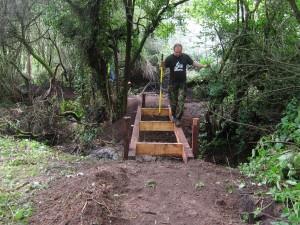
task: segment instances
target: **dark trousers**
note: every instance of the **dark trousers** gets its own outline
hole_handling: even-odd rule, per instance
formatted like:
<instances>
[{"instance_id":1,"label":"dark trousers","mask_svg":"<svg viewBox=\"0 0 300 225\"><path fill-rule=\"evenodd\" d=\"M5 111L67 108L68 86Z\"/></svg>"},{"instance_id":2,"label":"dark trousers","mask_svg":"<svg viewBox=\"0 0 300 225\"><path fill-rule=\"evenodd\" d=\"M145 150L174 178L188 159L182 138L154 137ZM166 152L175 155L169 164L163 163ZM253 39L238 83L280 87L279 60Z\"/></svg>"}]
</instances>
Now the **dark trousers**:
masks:
<instances>
[{"instance_id":1,"label":"dark trousers","mask_svg":"<svg viewBox=\"0 0 300 225\"><path fill-rule=\"evenodd\" d=\"M173 117L174 117L180 120L183 114L184 110L184 104L186 96L187 89L186 84L185 82L179 83L172 83L170 82L168 91L169 93L169 99L172 113Z\"/></svg>"}]
</instances>

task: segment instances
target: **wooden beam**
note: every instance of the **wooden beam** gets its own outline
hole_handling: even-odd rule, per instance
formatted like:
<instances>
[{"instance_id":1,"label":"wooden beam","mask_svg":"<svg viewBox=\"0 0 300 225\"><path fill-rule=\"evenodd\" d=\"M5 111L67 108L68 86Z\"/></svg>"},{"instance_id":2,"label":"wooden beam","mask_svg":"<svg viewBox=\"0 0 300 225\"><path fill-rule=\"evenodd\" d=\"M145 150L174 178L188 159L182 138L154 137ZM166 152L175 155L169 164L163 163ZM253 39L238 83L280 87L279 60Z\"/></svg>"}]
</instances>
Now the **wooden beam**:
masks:
<instances>
[{"instance_id":1,"label":"wooden beam","mask_svg":"<svg viewBox=\"0 0 300 225\"><path fill-rule=\"evenodd\" d=\"M158 112L160 111L156 108L142 108L142 115L147 116L169 116L169 109L167 108L161 108L161 112Z\"/></svg>"},{"instance_id":2,"label":"wooden beam","mask_svg":"<svg viewBox=\"0 0 300 225\"><path fill-rule=\"evenodd\" d=\"M168 107L168 114L171 121L172 121L172 116L173 118L171 108L169 104Z\"/></svg>"},{"instance_id":3,"label":"wooden beam","mask_svg":"<svg viewBox=\"0 0 300 225\"><path fill-rule=\"evenodd\" d=\"M136 145L136 154L139 155L143 155L162 156L175 156L182 157L183 147L183 145L179 143L163 143L145 142L138 142Z\"/></svg>"},{"instance_id":4,"label":"wooden beam","mask_svg":"<svg viewBox=\"0 0 300 225\"><path fill-rule=\"evenodd\" d=\"M198 152L198 142L199 126L199 118L193 118L192 127L192 150L195 158L197 158Z\"/></svg>"},{"instance_id":5,"label":"wooden beam","mask_svg":"<svg viewBox=\"0 0 300 225\"><path fill-rule=\"evenodd\" d=\"M138 142L139 138L139 123L141 120L141 106L139 105L137 109L137 111L133 128L131 140L129 148L129 158L130 158L134 159L136 154L136 143Z\"/></svg>"},{"instance_id":6,"label":"wooden beam","mask_svg":"<svg viewBox=\"0 0 300 225\"><path fill-rule=\"evenodd\" d=\"M124 148L123 159L126 160L128 159L129 148L130 140L130 119L132 118L128 117L124 117L123 134L124 139L123 142Z\"/></svg>"},{"instance_id":7,"label":"wooden beam","mask_svg":"<svg viewBox=\"0 0 300 225\"><path fill-rule=\"evenodd\" d=\"M186 138L182 129L183 128L176 127L175 125L174 130L174 132L178 143L182 143L184 148L185 155L184 157L188 158L186 159L190 159L194 158L194 153L193 155L192 149L189 144Z\"/></svg>"},{"instance_id":8,"label":"wooden beam","mask_svg":"<svg viewBox=\"0 0 300 225\"><path fill-rule=\"evenodd\" d=\"M142 108L144 108L146 104L146 95L144 92L142 95Z\"/></svg>"},{"instance_id":9,"label":"wooden beam","mask_svg":"<svg viewBox=\"0 0 300 225\"><path fill-rule=\"evenodd\" d=\"M170 121L140 121L139 124L139 131L174 131L174 123Z\"/></svg>"},{"instance_id":10,"label":"wooden beam","mask_svg":"<svg viewBox=\"0 0 300 225\"><path fill-rule=\"evenodd\" d=\"M183 157L184 161L188 159L190 159L194 158L194 153L193 155L192 149L189 144L181 127L176 127L174 124L174 132L178 143L182 143L184 148L184 152ZM169 107L169 116L171 120L172 115L170 105Z\"/></svg>"}]
</instances>

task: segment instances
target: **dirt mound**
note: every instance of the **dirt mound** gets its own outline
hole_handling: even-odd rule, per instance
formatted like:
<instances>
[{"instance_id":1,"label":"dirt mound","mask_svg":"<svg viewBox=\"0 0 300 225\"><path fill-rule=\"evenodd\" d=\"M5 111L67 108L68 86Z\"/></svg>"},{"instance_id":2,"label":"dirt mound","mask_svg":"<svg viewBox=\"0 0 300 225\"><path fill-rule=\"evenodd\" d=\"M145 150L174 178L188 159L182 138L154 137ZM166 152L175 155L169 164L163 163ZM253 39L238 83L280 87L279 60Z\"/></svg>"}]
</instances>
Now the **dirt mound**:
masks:
<instances>
[{"instance_id":1,"label":"dirt mound","mask_svg":"<svg viewBox=\"0 0 300 225\"><path fill-rule=\"evenodd\" d=\"M113 167L115 168L102 166L89 169L72 176L63 178L52 184L50 189L42 191L36 196L34 201L38 210L31 219L30 224L36 224L51 225L55 224L72 225L91 225L120 224L124 225L128 224L126 220L122 219L119 215L120 203L116 200L125 190L128 180L127 176L123 168Z\"/></svg>"},{"instance_id":2,"label":"dirt mound","mask_svg":"<svg viewBox=\"0 0 300 225\"><path fill-rule=\"evenodd\" d=\"M240 197L237 190L237 186L240 176L236 170L223 167L200 161L190 161L187 165L173 160L161 160L163 161L138 163L134 161L120 163L114 162L92 164L89 169L83 169L77 175L54 182L49 189L41 192L35 197L35 206L37 210L31 220L31 224L48 225L52 224L65 225L104 225L108 224L121 225L148 225L153 224L192 225L238 225L243 224L240 219L238 205Z\"/></svg>"}]
</instances>

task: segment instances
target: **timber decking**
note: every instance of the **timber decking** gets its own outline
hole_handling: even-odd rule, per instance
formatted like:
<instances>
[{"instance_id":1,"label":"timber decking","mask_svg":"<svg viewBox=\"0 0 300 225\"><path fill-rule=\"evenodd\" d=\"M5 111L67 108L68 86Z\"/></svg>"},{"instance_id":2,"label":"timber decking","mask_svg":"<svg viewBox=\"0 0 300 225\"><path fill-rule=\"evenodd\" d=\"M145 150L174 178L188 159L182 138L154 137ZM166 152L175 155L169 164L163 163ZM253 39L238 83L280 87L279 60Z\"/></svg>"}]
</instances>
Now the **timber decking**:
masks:
<instances>
[{"instance_id":1,"label":"timber decking","mask_svg":"<svg viewBox=\"0 0 300 225\"><path fill-rule=\"evenodd\" d=\"M135 159L136 156L140 155L163 156L169 156L182 157L183 161L186 162L190 159L194 158L194 154L187 140L181 127L176 127L174 123L171 120L167 121L142 121L142 116L169 116L170 118L171 112L170 107L166 108L161 108L161 111L157 108L145 108L145 102L143 102L141 107L139 104L137 111L134 124L131 138L128 151L129 150L128 154L130 159ZM151 131L174 132L177 141L176 143L154 142L140 142L139 139L140 132L153 132ZM145 97L143 97L143 101L145 101ZM193 135L193 139L196 137ZM126 158L125 155L124 153L124 158ZM193 140L194 142L198 140ZM126 150L123 152L126 153ZM197 146L196 144L193 145Z\"/></svg>"}]
</instances>

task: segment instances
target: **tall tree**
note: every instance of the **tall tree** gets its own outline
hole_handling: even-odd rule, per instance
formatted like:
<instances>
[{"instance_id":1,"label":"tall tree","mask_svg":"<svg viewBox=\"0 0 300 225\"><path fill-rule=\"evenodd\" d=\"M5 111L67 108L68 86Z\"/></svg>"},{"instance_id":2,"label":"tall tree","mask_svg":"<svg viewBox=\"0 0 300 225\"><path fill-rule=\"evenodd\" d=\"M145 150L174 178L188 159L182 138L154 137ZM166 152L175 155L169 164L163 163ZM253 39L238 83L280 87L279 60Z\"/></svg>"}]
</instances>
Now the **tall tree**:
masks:
<instances>
[{"instance_id":1,"label":"tall tree","mask_svg":"<svg viewBox=\"0 0 300 225\"><path fill-rule=\"evenodd\" d=\"M213 27L220 41L220 45L216 45L214 49L217 57L223 58L221 65L215 65L216 69L208 79L208 83L210 102L210 110L207 119L209 124L213 119L218 126L206 131L213 136L204 147L205 154L210 155L224 154L235 163L249 155L253 146L249 142L254 143L260 136L273 130L264 127L272 127L272 122L279 119L281 111L290 99L299 95L299 56L299 50L294 46L298 46L299 36L299 24L294 16L290 15L290 6L287 1L267 0L263 1L259 0L213 1L194 0L190 13L210 27Z\"/></svg>"},{"instance_id":2,"label":"tall tree","mask_svg":"<svg viewBox=\"0 0 300 225\"><path fill-rule=\"evenodd\" d=\"M164 19L170 18L174 13L174 9L188 0L169 1L161 0L150 1L144 0L123 0L120 6L120 1L99 0L95 1L90 0L84 1L65 0L63 4L57 0L55 12L52 12L55 25L68 40L76 44L84 52L85 60L92 70L93 78L97 85L96 89L100 91L102 99L112 119L114 120L118 119L126 113L128 92L128 82L130 79L131 73L144 47L146 41ZM114 83L109 81L108 65L114 62L117 76ZM120 73L120 60L124 62L124 70L123 74ZM57 11L58 7L63 10ZM117 5L122 7L114 7Z\"/></svg>"}]
</instances>

